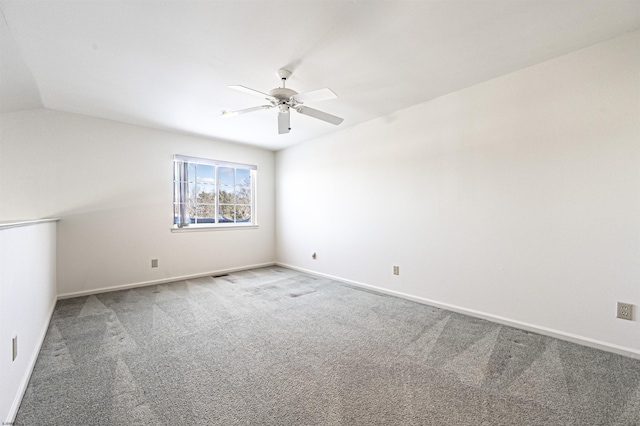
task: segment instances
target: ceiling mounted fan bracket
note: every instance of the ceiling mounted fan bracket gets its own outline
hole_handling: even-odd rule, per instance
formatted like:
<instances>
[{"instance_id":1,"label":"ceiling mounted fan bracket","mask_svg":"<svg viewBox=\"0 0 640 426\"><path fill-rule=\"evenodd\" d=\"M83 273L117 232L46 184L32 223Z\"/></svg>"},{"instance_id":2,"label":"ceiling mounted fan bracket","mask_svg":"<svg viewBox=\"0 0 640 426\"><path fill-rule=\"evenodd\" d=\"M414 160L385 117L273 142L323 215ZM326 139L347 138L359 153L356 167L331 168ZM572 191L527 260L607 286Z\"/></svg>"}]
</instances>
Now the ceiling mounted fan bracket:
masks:
<instances>
[{"instance_id":1,"label":"ceiling mounted fan bracket","mask_svg":"<svg viewBox=\"0 0 640 426\"><path fill-rule=\"evenodd\" d=\"M291 76L292 72L286 69L282 68L277 71L277 75L279 76L281 80L285 80L289 78Z\"/></svg>"}]
</instances>

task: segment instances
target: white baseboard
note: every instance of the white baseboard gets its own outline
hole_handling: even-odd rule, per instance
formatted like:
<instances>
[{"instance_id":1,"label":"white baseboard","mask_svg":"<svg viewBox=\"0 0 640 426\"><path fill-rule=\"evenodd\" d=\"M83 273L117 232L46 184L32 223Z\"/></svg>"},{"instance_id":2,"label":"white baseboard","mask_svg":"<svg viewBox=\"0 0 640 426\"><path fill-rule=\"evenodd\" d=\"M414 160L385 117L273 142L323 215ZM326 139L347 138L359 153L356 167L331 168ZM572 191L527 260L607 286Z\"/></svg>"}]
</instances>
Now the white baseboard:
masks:
<instances>
[{"instance_id":1,"label":"white baseboard","mask_svg":"<svg viewBox=\"0 0 640 426\"><path fill-rule=\"evenodd\" d=\"M48 310L48 318L40 332L36 346L30 356L30 358L15 396L12 404L8 413L7 419L1 424L5 425L10 425L14 424L17 413L20 406L28 385L38 357L41 349L55 308L56 302L57 301L53 300Z\"/></svg>"},{"instance_id":2,"label":"white baseboard","mask_svg":"<svg viewBox=\"0 0 640 426\"><path fill-rule=\"evenodd\" d=\"M105 287L90 290L59 294L57 297L58 300L89 295L122 290L153 285L198 278L208 276L218 275L252 269L276 265L275 261L266 263L258 264L219 270L214 271L183 276L171 277L155 280Z\"/></svg>"},{"instance_id":3,"label":"white baseboard","mask_svg":"<svg viewBox=\"0 0 640 426\"><path fill-rule=\"evenodd\" d=\"M286 264L277 261L276 265L312 275L330 279L357 287L365 288L377 292L402 298L435 307L471 316L508 326L571 342L577 344L602 350L637 359L640 359L640 351L630 348L604 342L586 337L518 321L503 317L432 300L363 283Z\"/></svg>"}]
</instances>

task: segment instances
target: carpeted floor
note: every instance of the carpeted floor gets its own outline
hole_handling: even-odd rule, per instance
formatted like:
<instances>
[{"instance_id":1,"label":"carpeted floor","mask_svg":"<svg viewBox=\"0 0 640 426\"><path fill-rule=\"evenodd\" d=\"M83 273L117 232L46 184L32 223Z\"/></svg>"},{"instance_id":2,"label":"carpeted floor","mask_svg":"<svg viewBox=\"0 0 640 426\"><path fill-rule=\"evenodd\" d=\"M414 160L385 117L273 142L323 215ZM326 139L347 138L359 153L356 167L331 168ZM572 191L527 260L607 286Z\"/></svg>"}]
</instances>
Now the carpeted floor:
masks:
<instances>
[{"instance_id":1,"label":"carpeted floor","mask_svg":"<svg viewBox=\"0 0 640 426\"><path fill-rule=\"evenodd\" d=\"M279 267L269 267L212 278L203 278L59 301L16 420L16 425L577 425L640 425L640 361L584 347L388 296L377 294Z\"/></svg>"}]
</instances>

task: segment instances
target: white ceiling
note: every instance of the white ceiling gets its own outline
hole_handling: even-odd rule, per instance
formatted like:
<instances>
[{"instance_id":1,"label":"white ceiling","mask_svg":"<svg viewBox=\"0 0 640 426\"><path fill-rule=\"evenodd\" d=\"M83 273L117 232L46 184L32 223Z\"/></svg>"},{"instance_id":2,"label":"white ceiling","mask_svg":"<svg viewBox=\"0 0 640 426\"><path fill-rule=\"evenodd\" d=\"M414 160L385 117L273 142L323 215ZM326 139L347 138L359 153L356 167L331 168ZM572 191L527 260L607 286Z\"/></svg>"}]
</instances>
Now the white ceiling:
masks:
<instances>
[{"instance_id":1,"label":"white ceiling","mask_svg":"<svg viewBox=\"0 0 640 426\"><path fill-rule=\"evenodd\" d=\"M547 0L329 1L293 0L232 1L0 0L4 22L0 22L1 73L0 100L1 112L40 107L83 114L140 125L249 144L274 150L337 131L560 55L640 28L640 0ZM280 83L275 71L285 66L294 72L287 86L301 93L329 86L339 98L308 105L346 119L339 127L292 112L290 134L277 135L277 110L265 110L229 118L220 117L221 110L246 108L266 103L255 97L229 89L227 85L244 85L266 93Z\"/></svg>"}]
</instances>

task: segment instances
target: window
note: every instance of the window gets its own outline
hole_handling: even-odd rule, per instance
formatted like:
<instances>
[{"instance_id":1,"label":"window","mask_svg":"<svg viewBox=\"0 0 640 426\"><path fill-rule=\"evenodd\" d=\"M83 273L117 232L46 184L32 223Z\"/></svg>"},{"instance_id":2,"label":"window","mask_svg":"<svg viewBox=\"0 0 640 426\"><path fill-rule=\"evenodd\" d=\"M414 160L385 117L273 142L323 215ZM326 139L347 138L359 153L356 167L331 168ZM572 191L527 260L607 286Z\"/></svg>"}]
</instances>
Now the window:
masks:
<instances>
[{"instance_id":1,"label":"window","mask_svg":"<svg viewBox=\"0 0 640 426\"><path fill-rule=\"evenodd\" d=\"M257 166L226 162L200 158L174 155L174 195L173 199L174 211L174 227L178 228L193 227L202 227L256 225L255 199L254 193L257 170Z\"/></svg>"}]
</instances>

